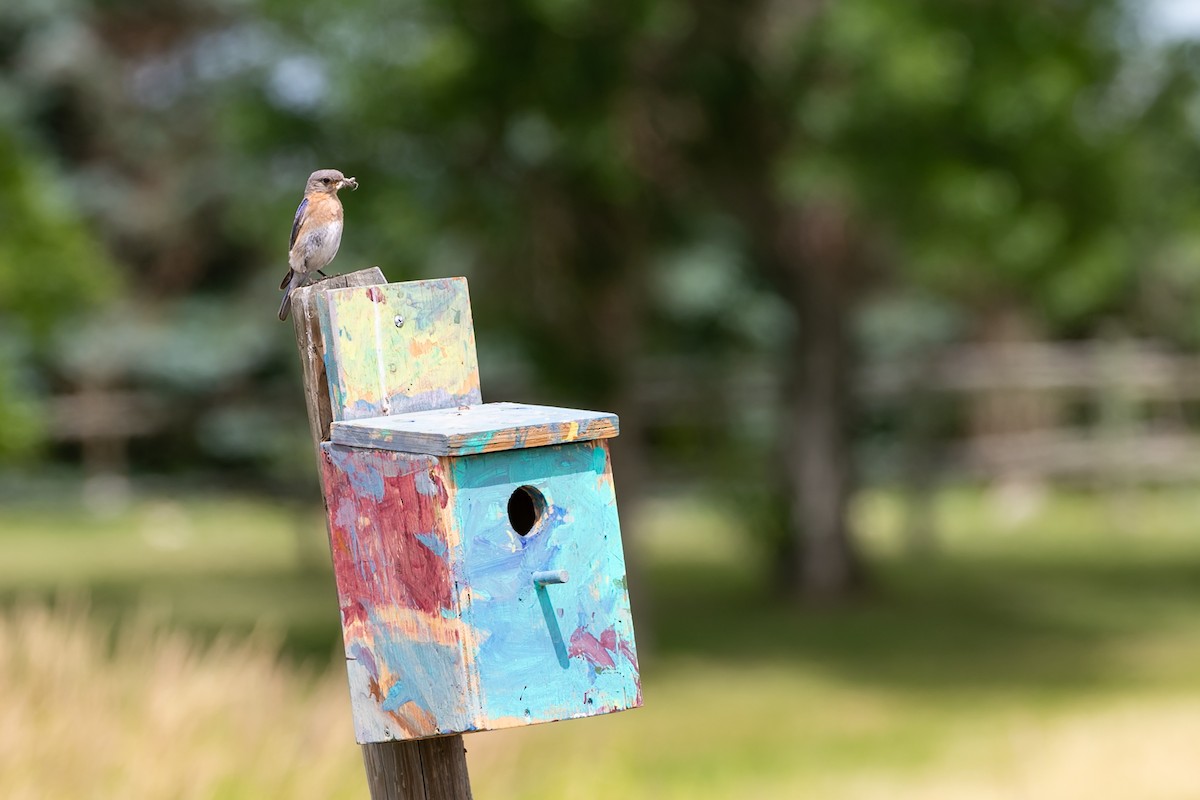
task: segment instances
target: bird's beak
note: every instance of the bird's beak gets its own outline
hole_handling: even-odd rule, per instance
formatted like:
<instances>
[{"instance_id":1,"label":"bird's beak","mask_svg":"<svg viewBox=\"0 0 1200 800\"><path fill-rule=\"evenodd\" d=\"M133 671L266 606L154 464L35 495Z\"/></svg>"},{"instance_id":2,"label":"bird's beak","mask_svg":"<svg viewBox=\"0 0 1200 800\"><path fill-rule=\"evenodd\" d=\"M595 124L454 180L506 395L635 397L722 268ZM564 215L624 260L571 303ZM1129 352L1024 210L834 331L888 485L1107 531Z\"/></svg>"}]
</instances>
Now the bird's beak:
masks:
<instances>
[{"instance_id":1,"label":"bird's beak","mask_svg":"<svg viewBox=\"0 0 1200 800\"><path fill-rule=\"evenodd\" d=\"M349 177L344 179L339 183L339 188L346 188L348 187L355 191L358 187L358 183L355 177Z\"/></svg>"}]
</instances>

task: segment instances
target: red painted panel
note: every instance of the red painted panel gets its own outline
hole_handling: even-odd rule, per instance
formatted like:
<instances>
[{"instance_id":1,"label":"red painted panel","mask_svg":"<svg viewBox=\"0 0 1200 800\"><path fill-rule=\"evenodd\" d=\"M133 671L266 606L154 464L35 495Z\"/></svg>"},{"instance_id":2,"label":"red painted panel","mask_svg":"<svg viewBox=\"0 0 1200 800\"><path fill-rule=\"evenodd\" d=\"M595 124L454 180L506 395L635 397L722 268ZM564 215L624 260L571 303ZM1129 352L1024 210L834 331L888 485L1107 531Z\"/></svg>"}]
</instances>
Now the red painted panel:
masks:
<instances>
[{"instance_id":1,"label":"red painted panel","mask_svg":"<svg viewBox=\"0 0 1200 800\"><path fill-rule=\"evenodd\" d=\"M329 513L331 549L343 614L351 619L380 608L405 608L432 614L453 607L451 570L446 558L448 547L438 519L449 498L435 458L416 457L381 451L326 446L323 450L322 467Z\"/></svg>"}]
</instances>

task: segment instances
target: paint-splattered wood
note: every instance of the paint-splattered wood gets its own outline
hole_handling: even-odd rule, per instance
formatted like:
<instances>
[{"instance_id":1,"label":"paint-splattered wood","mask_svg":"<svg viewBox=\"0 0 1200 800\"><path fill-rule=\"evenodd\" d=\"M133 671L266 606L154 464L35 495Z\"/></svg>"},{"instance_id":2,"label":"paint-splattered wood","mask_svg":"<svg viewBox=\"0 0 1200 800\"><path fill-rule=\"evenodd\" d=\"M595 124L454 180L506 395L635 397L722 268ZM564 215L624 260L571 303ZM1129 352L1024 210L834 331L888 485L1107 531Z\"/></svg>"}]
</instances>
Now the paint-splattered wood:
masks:
<instances>
[{"instance_id":1,"label":"paint-splattered wood","mask_svg":"<svg viewBox=\"0 0 1200 800\"><path fill-rule=\"evenodd\" d=\"M610 413L503 402L332 423L330 440L337 444L437 455L469 455L506 450L546 446L571 442L612 438L618 435L618 418Z\"/></svg>"},{"instance_id":2,"label":"paint-splattered wood","mask_svg":"<svg viewBox=\"0 0 1200 800\"><path fill-rule=\"evenodd\" d=\"M369 269L328 278L317 283L295 290L292 295L292 317L301 359L306 405L312 438L316 444L329 439L332 416L325 362L325 352L316 300L318 295L330 290L383 284L387 281L378 266Z\"/></svg>"},{"instance_id":3,"label":"paint-splattered wood","mask_svg":"<svg viewBox=\"0 0 1200 800\"><path fill-rule=\"evenodd\" d=\"M323 294L320 305L321 326L328 349L326 359L334 420L361 419L415 411L481 403L475 340L467 284L465 278L449 278L338 290Z\"/></svg>"},{"instance_id":4,"label":"paint-splattered wood","mask_svg":"<svg viewBox=\"0 0 1200 800\"><path fill-rule=\"evenodd\" d=\"M362 750L370 796L374 800L471 800L472 796L462 736L450 736L428 741L394 741L364 744ZM325 368L325 349L320 327L316 299L327 290L357 286L380 285L386 282L382 272L377 267L330 278L293 292L292 316L302 367L305 399L314 446L328 439L332 417L328 384Z\"/></svg>"},{"instance_id":5,"label":"paint-splattered wood","mask_svg":"<svg viewBox=\"0 0 1200 800\"><path fill-rule=\"evenodd\" d=\"M331 547L341 608L356 737L361 742L433 737L450 733L507 728L608 713L640 706L642 700L624 560L607 441L593 441L458 457L436 456L323 444L322 465L331 529ZM532 519L518 531L508 509L515 495L530 498Z\"/></svg>"},{"instance_id":6,"label":"paint-splattered wood","mask_svg":"<svg viewBox=\"0 0 1200 800\"><path fill-rule=\"evenodd\" d=\"M406 433L438 439L445 454L413 453L376 446L321 445L321 464L356 732L359 742L418 739L602 714L641 705L641 690L606 436L617 433L612 415L556 409L481 410L473 427L461 424L460 407L479 406L479 384L465 280L453 279L337 291L319 295L332 416L343 422L443 409L438 425L409 426Z\"/></svg>"}]
</instances>

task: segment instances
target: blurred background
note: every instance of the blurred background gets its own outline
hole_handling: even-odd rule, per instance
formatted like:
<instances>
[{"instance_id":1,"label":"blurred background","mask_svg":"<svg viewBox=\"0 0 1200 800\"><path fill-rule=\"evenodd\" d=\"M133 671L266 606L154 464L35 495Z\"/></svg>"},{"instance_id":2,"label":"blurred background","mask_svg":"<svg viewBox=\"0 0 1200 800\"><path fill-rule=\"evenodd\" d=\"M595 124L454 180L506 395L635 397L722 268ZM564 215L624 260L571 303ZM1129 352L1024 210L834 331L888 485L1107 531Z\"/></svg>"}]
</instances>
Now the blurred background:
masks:
<instances>
[{"instance_id":1,"label":"blurred background","mask_svg":"<svg viewBox=\"0 0 1200 800\"><path fill-rule=\"evenodd\" d=\"M614 452L647 705L630 714L467 738L476 797L1189 798L1200 796L1193 746L1200 738L1200 67L1200 4L1186 0L750 0L513 0L4 0L0 17L0 795L9 798L358 798L366 794L338 652L338 618L292 329L274 319L291 218L309 171L332 166L358 178L334 272L379 265L391 281L464 274L471 280L485 398L616 410L623 424Z\"/></svg>"}]
</instances>

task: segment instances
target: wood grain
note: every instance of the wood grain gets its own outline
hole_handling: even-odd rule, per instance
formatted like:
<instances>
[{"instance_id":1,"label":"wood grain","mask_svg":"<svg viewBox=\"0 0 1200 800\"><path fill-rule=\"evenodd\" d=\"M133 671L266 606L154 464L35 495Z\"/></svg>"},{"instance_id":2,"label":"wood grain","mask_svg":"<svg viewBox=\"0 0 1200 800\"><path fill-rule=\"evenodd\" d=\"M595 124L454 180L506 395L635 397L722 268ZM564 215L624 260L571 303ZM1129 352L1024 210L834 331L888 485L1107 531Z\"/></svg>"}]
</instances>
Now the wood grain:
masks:
<instances>
[{"instance_id":1,"label":"wood grain","mask_svg":"<svg viewBox=\"0 0 1200 800\"><path fill-rule=\"evenodd\" d=\"M472 797L462 736L451 736L440 739L420 741L396 741L361 745L372 800L468 800ZM314 446L319 451L321 443L328 440L332 415L328 382L325 366L325 349L318 316L317 299L328 289L385 284L385 278L377 266L367 270L329 278L293 292L292 311L295 331L302 367L305 399Z\"/></svg>"},{"instance_id":2,"label":"wood grain","mask_svg":"<svg viewBox=\"0 0 1200 800\"><path fill-rule=\"evenodd\" d=\"M618 418L611 413L504 402L425 411L359 420L333 422L330 439L336 444L433 455L456 456L611 438L618 435Z\"/></svg>"},{"instance_id":3,"label":"wood grain","mask_svg":"<svg viewBox=\"0 0 1200 800\"><path fill-rule=\"evenodd\" d=\"M400 746L371 745L363 747L363 756L373 800L408 800L413 797L428 800L455 800L472 797L467 772L462 736L450 736L404 743ZM375 794L375 786L385 787L384 793Z\"/></svg>"}]
</instances>

